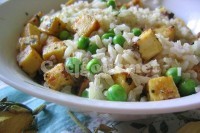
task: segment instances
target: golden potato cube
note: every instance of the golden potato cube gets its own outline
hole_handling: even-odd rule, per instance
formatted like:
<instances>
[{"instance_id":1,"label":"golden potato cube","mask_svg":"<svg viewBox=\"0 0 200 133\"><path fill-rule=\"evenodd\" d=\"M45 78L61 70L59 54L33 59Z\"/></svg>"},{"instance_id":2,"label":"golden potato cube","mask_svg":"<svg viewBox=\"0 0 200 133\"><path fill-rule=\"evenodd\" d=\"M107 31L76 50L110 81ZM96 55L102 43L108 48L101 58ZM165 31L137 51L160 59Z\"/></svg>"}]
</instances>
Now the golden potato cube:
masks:
<instances>
[{"instance_id":1,"label":"golden potato cube","mask_svg":"<svg viewBox=\"0 0 200 133\"><path fill-rule=\"evenodd\" d=\"M172 78L173 77L157 77L159 78L154 78L149 80L148 85L148 90L149 100L152 101L157 101L171 99L175 98L179 98L180 96L180 95L176 86Z\"/></svg>"},{"instance_id":2,"label":"golden potato cube","mask_svg":"<svg viewBox=\"0 0 200 133\"><path fill-rule=\"evenodd\" d=\"M28 46L22 51L21 51L17 57L17 62L18 60L19 65L25 72L31 76L35 76L36 73L40 68L42 61L43 61L39 54L38 54L36 50L34 50L30 45Z\"/></svg>"},{"instance_id":3,"label":"golden potato cube","mask_svg":"<svg viewBox=\"0 0 200 133\"><path fill-rule=\"evenodd\" d=\"M88 15L84 15L80 17L79 17L72 27L73 27L73 28L80 36L84 36L88 37L90 36L92 32L96 31L100 28L100 24L99 23L94 17Z\"/></svg>"},{"instance_id":4,"label":"golden potato cube","mask_svg":"<svg viewBox=\"0 0 200 133\"><path fill-rule=\"evenodd\" d=\"M65 70L64 65L65 64L61 63L59 64L58 64L53 68L45 73L44 75L44 79L46 82L46 83L51 89L59 91L61 88L62 90L62 87L66 86L73 85L73 80L70 74L68 74Z\"/></svg>"},{"instance_id":5,"label":"golden potato cube","mask_svg":"<svg viewBox=\"0 0 200 133\"><path fill-rule=\"evenodd\" d=\"M45 20L41 23L40 28L41 30L51 35L58 36L58 35L61 31L66 30L67 25L62 21L58 18L56 17L52 19L49 19Z\"/></svg>"},{"instance_id":6,"label":"golden potato cube","mask_svg":"<svg viewBox=\"0 0 200 133\"><path fill-rule=\"evenodd\" d=\"M188 123L184 125L179 129L178 130L176 133L200 133L200 121L194 121L192 122L188 122Z\"/></svg>"},{"instance_id":7,"label":"golden potato cube","mask_svg":"<svg viewBox=\"0 0 200 133\"><path fill-rule=\"evenodd\" d=\"M39 12L32 17L28 22L29 23L34 24L32 25L39 26L40 24L40 20L43 15L41 11Z\"/></svg>"},{"instance_id":8,"label":"golden potato cube","mask_svg":"<svg viewBox=\"0 0 200 133\"><path fill-rule=\"evenodd\" d=\"M126 90L127 94L130 94L128 93L136 87L134 82L131 77L128 73L119 73L117 74L112 75L112 77L115 83L120 85Z\"/></svg>"},{"instance_id":9,"label":"golden potato cube","mask_svg":"<svg viewBox=\"0 0 200 133\"><path fill-rule=\"evenodd\" d=\"M46 41L46 45L48 45L55 42L59 42L61 40L59 39L58 38L53 36L49 36Z\"/></svg>"},{"instance_id":10,"label":"golden potato cube","mask_svg":"<svg viewBox=\"0 0 200 133\"><path fill-rule=\"evenodd\" d=\"M23 51L26 47L30 45L31 47L35 49L38 53L41 53L42 47L42 46L39 41L39 39L37 35L30 35L32 36L24 37L23 37L19 39L20 51Z\"/></svg>"},{"instance_id":11,"label":"golden potato cube","mask_svg":"<svg viewBox=\"0 0 200 133\"><path fill-rule=\"evenodd\" d=\"M139 51L141 55L145 62L146 61L147 61L151 59L157 55L162 51L162 45L157 38L152 30L153 29L148 29L150 30L145 31L141 34L137 43L139 47Z\"/></svg>"},{"instance_id":12,"label":"golden potato cube","mask_svg":"<svg viewBox=\"0 0 200 133\"><path fill-rule=\"evenodd\" d=\"M175 32L176 34L175 27L173 26L161 26L163 27L156 28L153 30L157 33L158 33L162 34L165 38L169 38L170 41L173 41L175 38Z\"/></svg>"},{"instance_id":13,"label":"golden potato cube","mask_svg":"<svg viewBox=\"0 0 200 133\"><path fill-rule=\"evenodd\" d=\"M60 63L64 62L63 55L64 57L64 53L66 49L66 48L65 44L62 42L53 42L55 43L51 43L49 44L44 46L43 48L43 52L42 56L43 54L43 59L45 60L49 60L50 57L54 55L57 61Z\"/></svg>"},{"instance_id":14,"label":"golden potato cube","mask_svg":"<svg viewBox=\"0 0 200 133\"><path fill-rule=\"evenodd\" d=\"M24 31L22 35L24 37L30 36L33 35L37 35L39 38L40 36L41 31L38 29L39 28L34 25L30 23L29 23L25 26Z\"/></svg>"}]
</instances>

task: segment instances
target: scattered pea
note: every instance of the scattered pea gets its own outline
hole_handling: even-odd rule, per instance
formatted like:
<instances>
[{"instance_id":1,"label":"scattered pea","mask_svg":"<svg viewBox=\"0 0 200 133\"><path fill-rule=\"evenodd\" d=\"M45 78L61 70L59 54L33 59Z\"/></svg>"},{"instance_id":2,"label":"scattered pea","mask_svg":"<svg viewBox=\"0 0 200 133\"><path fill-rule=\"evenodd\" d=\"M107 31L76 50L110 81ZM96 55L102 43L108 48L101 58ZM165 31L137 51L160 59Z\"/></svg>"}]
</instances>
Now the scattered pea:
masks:
<instances>
[{"instance_id":1,"label":"scattered pea","mask_svg":"<svg viewBox=\"0 0 200 133\"><path fill-rule=\"evenodd\" d=\"M61 33L60 31L59 37L61 40L65 40L69 39L70 35L71 34L67 31L62 31Z\"/></svg>"},{"instance_id":2,"label":"scattered pea","mask_svg":"<svg viewBox=\"0 0 200 133\"><path fill-rule=\"evenodd\" d=\"M83 91L81 96L87 98L89 97L89 93L87 89Z\"/></svg>"},{"instance_id":3,"label":"scattered pea","mask_svg":"<svg viewBox=\"0 0 200 133\"><path fill-rule=\"evenodd\" d=\"M108 33L111 33L115 34L114 29L110 29L109 28Z\"/></svg>"},{"instance_id":4,"label":"scattered pea","mask_svg":"<svg viewBox=\"0 0 200 133\"><path fill-rule=\"evenodd\" d=\"M96 54L96 50L100 48L95 44L93 43L89 45L91 46L88 47L88 51L92 54Z\"/></svg>"},{"instance_id":5,"label":"scattered pea","mask_svg":"<svg viewBox=\"0 0 200 133\"><path fill-rule=\"evenodd\" d=\"M186 80L181 83L180 82L179 88L179 92L181 96L187 96L195 93L195 87L197 87L197 83L193 80L192 79L188 79Z\"/></svg>"},{"instance_id":6,"label":"scattered pea","mask_svg":"<svg viewBox=\"0 0 200 133\"><path fill-rule=\"evenodd\" d=\"M179 74L178 71L179 68L175 67L168 69L166 73L167 76L172 76L173 79L176 85L177 84L181 81L181 75L177 75ZM181 70L181 69L180 68L180 70Z\"/></svg>"},{"instance_id":7,"label":"scattered pea","mask_svg":"<svg viewBox=\"0 0 200 133\"><path fill-rule=\"evenodd\" d=\"M104 35L103 33L102 40L104 39L108 39L111 38L109 37L114 38L115 34L113 33L105 33Z\"/></svg>"},{"instance_id":8,"label":"scattered pea","mask_svg":"<svg viewBox=\"0 0 200 133\"><path fill-rule=\"evenodd\" d=\"M111 86L106 93L106 96L108 100L113 101L127 101L127 97L128 97L126 92L124 88L121 86L117 84L116 84L112 86Z\"/></svg>"},{"instance_id":9,"label":"scattered pea","mask_svg":"<svg viewBox=\"0 0 200 133\"><path fill-rule=\"evenodd\" d=\"M97 59L93 59L90 61L89 62L86 67L86 68L90 73L95 74L99 73L101 70L101 62Z\"/></svg>"},{"instance_id":10,"label":"scattered pea","mask_svg":"<svg viewBox=\"0 0 200 133\"><path fill-rule=\"evenodd\" d=\"M109 8L111 5L114 10L116 8L116 4L115 0L109 0L107 1L107 5Z\"/></svg>"},{"instance_id":11,"label":"scattered pea","mask_svg":"<svg viewBox=\"0 0 200 133\"><path fill-rule=\"evenodd\" d=\"M122 35L116 35L113 39L113 43L115 44L119 44L122 48L126 40L125 39Z\"/></svg>"},{"instance_id":12,"label":"scattered pea","mask_svg":"<svg viewBox=\"0 0 200 133\"><path fill-rule=\"evenodd\" d=\"M135 36L140 36L142 33L141 29L137 28L134 28L133 27L132 32Z\"/></svg>"},{"instance_id":13,"label":"scattered pea","mask_svg":"<svg viewBox=\"0 0 200 133\"><path fill-rule=\"evenodd\" d=\"M67 59L65 63L65 68L71 73L79 73L81 69L81 66L82 64L80 60L74 57L71 57Z\"/></svg>"},{"instance_id":14,"label":"scattered pea","mask_svg":"<svg viewBox=\"0 0 200 133\"><path fill-rule=\"evenodd\" d=\"M87 50L88 47L90 42L89 38L87 37L82 36L82 38L81 36L78 40L78 48L80 49Z\"/></svg>"}]
</instances>

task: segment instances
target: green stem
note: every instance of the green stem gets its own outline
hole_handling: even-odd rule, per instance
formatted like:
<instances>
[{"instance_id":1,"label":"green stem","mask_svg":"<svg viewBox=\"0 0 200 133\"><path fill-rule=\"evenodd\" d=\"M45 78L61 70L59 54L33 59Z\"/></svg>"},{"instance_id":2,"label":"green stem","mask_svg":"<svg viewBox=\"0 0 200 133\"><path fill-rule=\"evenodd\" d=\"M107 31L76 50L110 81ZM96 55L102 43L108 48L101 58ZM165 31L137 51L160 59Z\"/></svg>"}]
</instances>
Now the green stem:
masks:
<instances>
[{"instance_id":1,"label":"green stem","mask_svg":"<svg viewBox=\"0 0 200 133\"><path fill-rule=\"evenodd\" d=\"M37 108L33 111L33 115L37 115L39 113L43 110L44 110L46 106L47 105L43 104Z\"/></svg>"},{"instance_id":2,"label":"green stem","mask_svg":"<svg viewBox=\"0 0 200 133\"><path fill-rule=\"evenodd\" d=\"M78 119L74 114L73 112L69 111L68 112L68 113L71 119L81 128L84 133L92 133L89 129L82 124L81 123L79 119L78 121Z\"/></svg>"}]
</instances>

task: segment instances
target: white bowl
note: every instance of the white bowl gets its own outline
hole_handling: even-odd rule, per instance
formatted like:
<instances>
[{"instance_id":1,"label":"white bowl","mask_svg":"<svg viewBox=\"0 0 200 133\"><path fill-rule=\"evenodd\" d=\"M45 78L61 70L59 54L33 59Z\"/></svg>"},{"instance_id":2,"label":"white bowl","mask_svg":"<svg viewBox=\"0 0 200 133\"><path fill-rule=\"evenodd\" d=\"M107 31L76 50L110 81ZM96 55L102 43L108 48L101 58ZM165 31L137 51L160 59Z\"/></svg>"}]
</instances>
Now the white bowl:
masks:
<instances>
[{"instance_id":1,"label":"white bowl","mask_svg":"<svg viewBox=\"0 0 200 133\"><path fill-rule=\"evenodd\" d=\"M197 94L182 98L163 101L153 102L115 102L107 101L93 100L65 94L48 89L34 82L17 66L16 59L16 47L19 35L22 30L24 25L28 18L39 11L49 12L52 9L58 8L61 3L67 0L48 0L48 2L45 0L12 0L0 6L0 79L13 87L31 95L45 100L66 106L71 109L76 111L83 112L94 112L98 113L109 114L120 119L120 120L124 119L128 120L136 118L139 116L168 113L183 111L199 108L200 106L200 94ZM191 1L189 0L167 0L163 2L167 7L173 11L179 16L183 18L192 27L200 18L198 5L200 5L200 1L196 0ZM200 24L197 23L197 26L200 26ZM196 29L194 32L197 33Z\"/></svg>"}]
</instances>

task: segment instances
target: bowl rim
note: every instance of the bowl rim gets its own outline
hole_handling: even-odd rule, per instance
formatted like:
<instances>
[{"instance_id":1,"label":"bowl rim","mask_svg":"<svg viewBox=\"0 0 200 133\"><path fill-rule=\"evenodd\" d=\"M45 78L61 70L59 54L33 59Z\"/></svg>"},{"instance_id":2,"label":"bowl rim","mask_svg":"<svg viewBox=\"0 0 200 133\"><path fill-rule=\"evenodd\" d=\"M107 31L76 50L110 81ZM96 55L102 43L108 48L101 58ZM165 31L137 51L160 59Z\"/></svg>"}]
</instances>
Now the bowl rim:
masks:
<instances>
[{"instance_id":1,"label":"bowl rim","mask_svg":"<svg viewBox=\"0 0 200 133\"><path fill-rule=\"evenodd\" d=\"M0 79L4 82L11 86L12 86L17 89L31 95L45 100L48 101L73 108L79 108L84 111L95 112L113 114L125 114L129 115L133 114L137 115L146 114L157 114L172 113L185 111L199 108L200 106L200 99L198 102L199 96L200 94L196 94L185 97L168 100L161 101L143 102L118 102L99 100L83 98L78 96L63 93L48 89L44 89L44 87L40 85L41 87L36 86L32 87L31 86L31 91L24 86L17 84L17 83L6 78L0 74ZM25 84L30 87L30 84L26 83Z\"/></svg>"},{"instance_id":2,"label":"bowl rim","mask_svg":"<svg viewBox=\"0 0 200 133\"><path fill-rule=\"evenodd\" d=\"M21 81L25 83L22 85L7 78L1 74L0 75L0 80L13 87L30 95L43 99L47 101L53 102L64 106L68 106L72 108L77 108L86 111L103 113L114 114L140 115L143 114L161 114L166 113L179 112L189 110L196 109L200 107L199 93L185 97L174 99L161 101L145 102L116 102L99 100L91 99L84 98L63 93L54 91L49 89L45 89L40 84L40 87L32 85L29 84L23 81ZM0 5L0 7L4 5L15 1L8 1ZM30 89L26 89L30 87L32 88Z\"/></svg>"}]
</instances>

